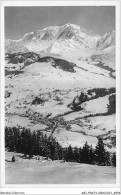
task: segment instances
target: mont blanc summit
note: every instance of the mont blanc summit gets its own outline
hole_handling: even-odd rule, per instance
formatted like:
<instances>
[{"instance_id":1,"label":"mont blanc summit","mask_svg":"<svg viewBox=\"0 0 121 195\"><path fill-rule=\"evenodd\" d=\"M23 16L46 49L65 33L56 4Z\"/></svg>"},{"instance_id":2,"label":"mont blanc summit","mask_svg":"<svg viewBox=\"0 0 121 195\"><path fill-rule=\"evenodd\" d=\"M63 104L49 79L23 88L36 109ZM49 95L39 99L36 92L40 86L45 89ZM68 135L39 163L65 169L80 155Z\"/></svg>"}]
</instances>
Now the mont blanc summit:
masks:
<instances>
[{"instance_id":1,"label":"mont blanc summit","mask_svg":"<svg viewBox=\"0 0 121 195\"><path fill-rule=\"evenodd\" d=\"M62 26L50 26L45 28L41 30L39 30L25 34L21 39L15 41L13 40L6 40L5 45L6 53L14 53L16 49L21 52L21 51L26 52L27 50L32 51L40 52L44 50L49 50L50 54L52 52L50 48L56 47L58 48L58 52L62 50L65 46L65 50L76 50L80 49L85 48L89 49L102 50L108 47L116 45L115 44L115 33L114 31L107 33L103 36L95 35L83 29L82 29L78 26L77 25L68 23Z\"/></svg>"}]
</instances>

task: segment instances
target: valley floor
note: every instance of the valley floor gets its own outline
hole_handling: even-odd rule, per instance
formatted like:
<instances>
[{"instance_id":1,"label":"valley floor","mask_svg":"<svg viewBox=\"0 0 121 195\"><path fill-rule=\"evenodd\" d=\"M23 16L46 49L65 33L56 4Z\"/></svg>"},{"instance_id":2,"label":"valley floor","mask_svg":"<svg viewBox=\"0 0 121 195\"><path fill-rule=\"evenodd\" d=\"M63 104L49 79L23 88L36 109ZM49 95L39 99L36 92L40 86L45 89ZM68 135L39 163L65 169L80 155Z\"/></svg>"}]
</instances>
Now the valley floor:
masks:
<instances>
[{"instance_id":1,"label":"valley floor","mask_svg":"<svg viewBox=\"0 0 121 195\"><path fill-rule=\"evenodd\" d=\"M41 156L39 160L34 159L28 160L30 159L24 159L22 158L22 154L10 152L6 152L6 160L5 158L6 164L6 169L5 176L6 184L115 184L116 182L116 169L115 167L107 166L99 166L95 165L83 164L69 162L65 162L56 160L56 161L47 160L42 157ZM16 161L17 162L11 162L11 159L14 154Z\"/></svg>"}]
</instances>

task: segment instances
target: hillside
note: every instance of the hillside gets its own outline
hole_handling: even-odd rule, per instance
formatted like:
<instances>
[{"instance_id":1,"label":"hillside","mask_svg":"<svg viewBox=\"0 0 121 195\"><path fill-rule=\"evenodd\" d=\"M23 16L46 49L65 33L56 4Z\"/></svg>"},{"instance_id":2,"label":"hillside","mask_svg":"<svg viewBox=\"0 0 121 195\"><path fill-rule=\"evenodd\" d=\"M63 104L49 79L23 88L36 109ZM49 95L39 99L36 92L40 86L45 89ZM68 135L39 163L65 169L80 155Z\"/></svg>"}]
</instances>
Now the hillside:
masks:
<instances>
[{"instance_id":1,"label":"hillside","mask_svg":"<svg viewBox=\"0 0 121 195\"><path fill-rule=\"evenodd\" d=\"M57 138L59 142L65 145L73 144L71 145L78 145L77 146L82 144L87 141L94 146L97 142L97 136L106 136L105 143L111 146L107 149L114 151L114 147L111 142L113 136L115 137L115 121L115 113L109 117L107 106L109 103L109 96L115 92L115 79L110 76L110 71L91 65L85 62L79 60L74 63L63 59L59 59L54 57L46 57L42 58L32 54L32 61L27 63L25 58L25 63L17 63L19 64L7 63L6 66L6 72L7 70L6 81L6 125L9 126L19 125L22 126L26 126L32 129L40 129L48 134L52 131L51 123L57 121L59 122L57 126L53 135ZM89 101L86 101L78 106L76 111L74 110L68 105L72 103L74 98L83 92L86 94L88 90L105 88L104 92L93 99L94 91L89 97ZM62 126L60 121L61 117L70 125L70 129L66 130L66 125ZM99 123L96 128L95 124L90 124L92 119L90 117L98 119ZM106 121L103 125L103 129L100 125L100 121L102 117ZM101 116L104 112L105 116ZM86 122L87 118L90 122ZM72 125L76 123L76 127ZM108 93L105 90L110 90Z\"/></svg>"}]
</instances>

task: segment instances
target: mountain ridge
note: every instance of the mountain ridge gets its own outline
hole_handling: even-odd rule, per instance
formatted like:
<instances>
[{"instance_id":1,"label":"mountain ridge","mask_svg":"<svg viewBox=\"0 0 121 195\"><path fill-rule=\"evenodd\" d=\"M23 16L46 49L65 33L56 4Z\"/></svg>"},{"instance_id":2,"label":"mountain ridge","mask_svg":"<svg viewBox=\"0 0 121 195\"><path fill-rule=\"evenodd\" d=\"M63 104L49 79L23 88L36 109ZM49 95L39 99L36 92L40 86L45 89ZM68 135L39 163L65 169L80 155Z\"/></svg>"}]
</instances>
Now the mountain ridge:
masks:
<instances>
[{"instance_id":1,"label":"mountain ridge","mask_svg":"<svg viewBox=\"0 0 121 195\"><path fill-rule=\"evenodd\" d=\"M74 24L68 23L67 24L60 26L50 26L40 30L38 30L34 32L26 33L21 39L17 40L13 40L7 39L5 42L5 52L8 53L15 53L17 47L17 51L20 51L18 50L25 52L26 50L31 51L40 52L49 48L49 47L54 45L55 43L61 47L61 45L67 45L67 51L69 47L73 49L87 48L99 50L102 50L110 46L116 45L115 44L115 31L111 31L107 33L101 37L98 35L92 35L85 30L80 28L80 26Z\"/></svg>"}]
</instances>

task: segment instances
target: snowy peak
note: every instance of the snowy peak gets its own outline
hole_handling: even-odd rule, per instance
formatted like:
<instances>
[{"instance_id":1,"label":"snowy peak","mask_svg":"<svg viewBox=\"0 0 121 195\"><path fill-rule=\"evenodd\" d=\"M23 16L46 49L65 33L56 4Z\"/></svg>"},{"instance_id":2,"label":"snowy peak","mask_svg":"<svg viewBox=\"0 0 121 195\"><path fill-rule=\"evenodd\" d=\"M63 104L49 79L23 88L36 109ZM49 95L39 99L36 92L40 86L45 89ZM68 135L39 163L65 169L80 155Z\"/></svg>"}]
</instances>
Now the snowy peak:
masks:
<instances>
[{"instance_id":1,"label":"snowy peak","mask_svg":"<svg viewBox=\"0 0 121 195\"><path fill-rule=\"evenodd\" d=\"M32 40L34 32L30 32L30 33L25 34L22 39L22 41L26 43L27 42L31 40Z\"/></svg>"},{"instance_id":2,"label":"snowy peak","mask_svg":"<svg viewBox=\"0 0 121 195\"><path fill-rule=\"evenodd\" d=\"M115 44L115 31L111 31L105 34L105 35L100 38L97 44L97 48L102 50L107 48L108 47L116 45Z\"/></svg>"},{"instance_id":3,"label":"snowy peak","mask_svg":"<svg viewBox=\"0 0 121 195\"><path fill-rule=\"evenodd\" d=\"M66 23L68 24L63 24L65 25L61 26L65 28L68 27L80 30L80 27L78 25L70 23Z\"/></svg>"},{"instance_id":4,"label":"snowy peak","mask_svg":"<svg viewBox=\"0 0 121 195\"><path fill-rule=\"evenodd\" d=\"M60 27L59 32L58 30L58 35L57 39L66 39L64 38L69 39L70 39L78 34L79 34L80 30L80 27L76 25L68 23L69 24L66 24Z\"/></svg>"},{"instance_id":5,"label":"snowy peak","mask_svg":"<svg viewBox=\"0 0 121 195\"><path fill-rule=\"evenodd\" d=\"M15 52L16 47L18 52L20 47L20 51L24 50L26 51L27 50L35 52L40 52L46 50L54 45L58 45L56 46L62 50L64 49L69 50L73 49L86 48L102 50L106 48L115 44L115 33L114 31L107 33L103 36L101 37L97 35L94 35L86 30L82 29L77 25L69 23L66 24L61 26L50 26L45 28L41 30L39 30L25 34L20 40L16 41L7 41L5 46L6 52L11 52ZM13 47L13 51L12 50Z\"/></svg>"},{"instance_id":6,"label":"snowy peak","mask_svg":"<svg viewBox=\"0 0 121 195\"><path fill-rule=\"evenodd\" d=\"M80 27L76 25L74 25L67 23L69 24L66 24L60 27L58 26L50 26L45 28L41 30L36 30L38 31L28 33L23 36L22 41L26 43L32 41L36 40L37 42L37 40L41 41L39 40L47 41L62 39L66 38L69 39L76 35L80 31Z\"/></svg>"},{"instance_id":7,"label":"snowy peak","mask_svg":"<svg viewBox=\"0 0 121 195\"><path fill-rule=\"evenodd\" d=\"M56 35L57 31L58 31L58 27L56 26L52 27L48 27L42 30L38 30L34 32L29 33L23 36L22 41L22 42L26 44L26 43L35 42L43 40L47 40L45 41L49 40L47 41L53 40Z\"/></svg>"}]
</instances>

